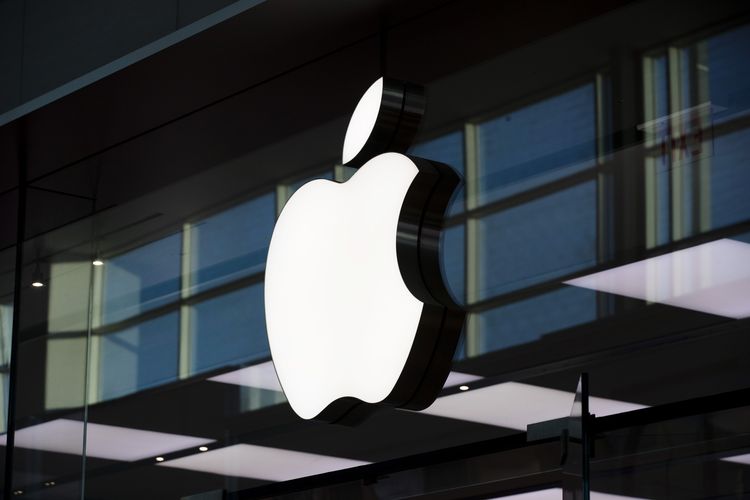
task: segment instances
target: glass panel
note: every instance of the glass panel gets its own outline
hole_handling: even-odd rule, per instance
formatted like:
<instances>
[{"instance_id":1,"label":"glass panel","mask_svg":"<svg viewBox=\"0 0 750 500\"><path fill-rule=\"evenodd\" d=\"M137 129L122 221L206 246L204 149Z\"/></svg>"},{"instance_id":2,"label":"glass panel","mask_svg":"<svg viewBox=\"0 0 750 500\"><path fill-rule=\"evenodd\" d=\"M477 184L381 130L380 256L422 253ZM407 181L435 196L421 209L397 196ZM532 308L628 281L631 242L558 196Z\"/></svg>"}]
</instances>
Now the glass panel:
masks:
<instances>
[{"instance_id":1,"label":"glass panel","mask_svg":"<svg viewBox=\"0 0 750 500\"><path fill-rule=\"evenodd\" d=\"M90 254L89 246L60 248L51 259L47 254L53 242L70 241L70 230L75 232L81 229L70 227L35 240L30 240L23 246L38 249L39 254L27 261L22 278L21 301L15 399L9 403L15 405L12 493L16 496L44 499L81 498L82 458L84 447L84 408L86 397L86 374L92 275L91 261L81 257ZM61 483L60 488L50 489L49 482ZM30 286L33 281L43 286Z\"/></svg>"},{"instance_id":2,"label":"glass panel","mask_svg":"<svg viewBox=\"0 0 750 500\"><path fill-rule=\"evenodd\" d=\"M275 196L270 193L219 213L194 224L190 227L191 245L191 257L190 292L195 293L263 270L275 219Z\"/></svg>"},{"instance_id":3,"label":"glass panel","mask_svg":"<svg viewBox=\"0 0 750 500\"><path fill-rule=\"evenodd\" d=\"M750 216L750 199L747 189L750 183L750 128L715 137L714 142L714 156L712 160L711 193L711 222L713 227L720 227L747 220Z\"/></svg>"},{"instance_id":4,"label":"glass panel","mask_svg":"<svg viewBox=\"0 0 750 500\"><path fill-rule=\"evenodd\" d=\"M596 264L596 183L588 182L483 218L480 222L480 297L485 298L551 279Z\"/></svg>"},{"instance_id":5,"label":"glass panel","mask_svg":"<svg viewBox=\"0 0 750 500\"><path fill-rule=\"evenodd\" d=\"M269 356L270 352L265 331L265 319L263 301L263 285L256 285L201 302L192 307L190 315L191 335L191 372L195 373L220 367L232 365Z\"/></svg>"},{"instance_id":6,"label":"glass panel","mask_svg":"<svg viewBox=\"0 0 750 500\"><path fill-rule=\"evenodd\" d=\"M258 30L238 30L236 22L218 23L212 36L195 36L67 97L0 128L0 164L23 152L38 195L28 205L25 245L19 343L13 485L20 498L187 499L282 496L301 483L271 484L331 471L339 485L327 489L311 477L297 496L485 498L548 494L560 499L561 421L543 424L552 431L543 442L528 442L527 425L568 416L581 371L590 373L593 413L627 421L670 408L698 415L667 430L629 425L608 444L614 428L603 419L595 456L602 471L591 498L744 497L745 463L725 459L747 456L746 413L734 420L686 400L727 391L750 388L747 299L750 289L747 225L750 208L745 200L748 131L747 27L721 31L727 20L747 19L749 6L741 2L681 3L677 22L670 2L597 3L595 11L549 2L542 10L520 3L448 2L390 2L389 66L426 82L429 99L422 134L434 138L411 150L465 171L472 197L471 212L452 208L441 246L444 277L470 317L445 386L432 406L418 412L384 408L353 426L329 425L298 418L284 399L268 350L263 323L263 261L275 211L300 184L314 177L330 177L349 115L374 64L352 55L374 44L351 43L358 30L373 26L372 10L342 7L341 16L326 16L325 36L317 41L285 26L320 27L306 9L264 9L264 50L256 51ZM184 82L176 99L158 98L175 85L152 85L154 67L167 80L185 60L201 74L222 76ZM5 267L0 264L0 328L6 329L12 301L1 291ZM638 125L662 118L666 124L650 139ZM493 45L502 23L525 28ZM143 107L127 93L144 87L154 94ZM413 40L428 40L426 57L411 57ZM641 82L643 54L651 58L651 80ZM256 12L231 10L243 24L253 24ZM247 68L257 69L263 84L249 87ZM234 40L242 64L219 42ZM479 141L463 161L464 139ZM0 223L0 241L7 241L8 224ZM31 288L37 270L45 286ZM325 58L307 57L324 45ZM352 171L337 167L337 181ZM354 317L350 336L361 334ZM676 252L704 244L689 255ZM98 253L105 265L92 267Z\"/></svg>"},{"instance_id":7,"label":"glass panel","mask_svg":"<svg viewBox=\"0 0 750 500\"><path fill-rule=\"evenodd\" d=\"M0 251L0 389L2 393L0 397L0 435L7 433L9 402L9 378L14 306L14 286L15 274L14 270L16 254L15 247ZM5 448L0 446L0 466L5 465ZM0 488L4 483L4 472L0 472Z\"/></svg>"},{"instance_id":8,"label":"glass panel","mask_svg":"<svg viewBox=\"0 0 750 500\"><path fill-rule=\"evenodd\" d=\"M106 324L122 320L163 305L178 298L180 291L180 274L181 234L177 233L105 260L104 271L104 289L102 315L102 322Z\"/></svg>"},{"instance_id":9,"label":"glass panel","mask_svg":"<svg viewBox=\"0 0 750 500\"><path fill-rule=\"evenodd\" d=\"M633 498L676 498L690 500L713 498L747 498L750 493L750 408L733 409L621 428L597 435L596 454L592 461L592 489Z\"/></svg>"},{"instance_id":10,"label":"glass panel","mask_svg":"<svg viewBox=\"0 0 750 500\"><path fill-rule=\"evenodd\" d=\"M699 69L708 72L710 101L715 108L714 122L719 123L746 114L750 108L750 67L745 63L750 53L750 26L746 26L723 33L707 40L708 54L708 67Z\"/></svg>"},{"instance_id":11,"label":"glass panel","mask_svg":"<svg viewBox=\"0 0 750 500\"><path fill-rule=\"evenodd\" d=\"M595 85L589 84L500 116L480 125L478 130L480 181L480 203L485 204L538 185L551 181L593 165L596 157Z\"/></svg>"},{"instance_id":12,"label":"glass panel","mask_svg":"<svg viewBox=\"0 0 750 500\"><path fill-rule=\"evenodd\" d=\"M99 392L99 400L109 400L177 379L179 344L179 314L172 313L114 333L101 334L98 340L100 347L98 368Z\"/></svg>"},{"instance_id":13,"label":"glass panel","mask_svg":"<svg viewBox=\"0 0 750 500\"><path fill-rule=\"evenodd\" d=\"M480 314L480 352L485 353L539 340L544 335L595 320L597 314L595 293L588 290L568 288L558 290L509 304ZM545 311L539 315L538 311Z\"/></svg>"}]
</instances>

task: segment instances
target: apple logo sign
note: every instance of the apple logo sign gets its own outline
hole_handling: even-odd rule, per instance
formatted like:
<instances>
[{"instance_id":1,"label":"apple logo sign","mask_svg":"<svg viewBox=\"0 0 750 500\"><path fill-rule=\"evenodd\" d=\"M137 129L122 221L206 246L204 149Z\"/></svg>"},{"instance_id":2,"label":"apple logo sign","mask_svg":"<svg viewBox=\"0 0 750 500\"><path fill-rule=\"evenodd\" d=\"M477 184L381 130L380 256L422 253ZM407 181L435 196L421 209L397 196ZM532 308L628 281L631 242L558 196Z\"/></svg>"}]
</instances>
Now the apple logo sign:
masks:
<instances>
[{"instance_id":1,"label":"apple logo sign","mask_svg":"<svg viewBox=\"0 0 750 500\"><path fill-rule=\"evenodd\" d=\"M289 198L276 223L269 248L265 274L265 314L270 349L279 381L292 408L301 418L354 424L379 407L387 406L421 410L433 403L446 380L465 315L452 299L443 282L438 255L440 234L445 210L461 179L448 165L403 154L411 144L424 109L423 90L418 86L381 77L364 93L351 118L344 141L343 164L359 168L346 183L319 179L306 183Z\"/></svg>"}]
</instances>

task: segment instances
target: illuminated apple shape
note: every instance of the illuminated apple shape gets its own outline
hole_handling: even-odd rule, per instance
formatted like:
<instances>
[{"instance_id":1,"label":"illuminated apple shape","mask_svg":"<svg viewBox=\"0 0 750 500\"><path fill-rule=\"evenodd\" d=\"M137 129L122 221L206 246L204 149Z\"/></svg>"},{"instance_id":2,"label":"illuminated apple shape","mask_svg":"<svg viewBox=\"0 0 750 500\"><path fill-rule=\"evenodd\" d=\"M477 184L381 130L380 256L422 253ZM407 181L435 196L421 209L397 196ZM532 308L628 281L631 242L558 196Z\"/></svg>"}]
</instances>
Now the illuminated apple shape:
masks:
<instances>
[{"instance_id":1,"label":"illuminated apple shape","mask_svg":"<svg viewBox=\"0 0 750 500\"><path fill-rule=\"evenodd\" d=\"M371 411L373 405L388 405L422 410L434 400L450 369L450 363L463 320L463 312L453 303L443 284L437 254L442 215L459 180L449 166L388 151L366 161L346 183L318 179L304 184L287 202L276 223L268 253L265 277L265 307L268 338L277 375L292 409L302 418L338 421ZM365 93L351 120L344 146L344 160L351 161L367 148L378 149L369 139L378 132L378 113L383 113L383 105L374 104L388 89L381 78ZM398 103L392 108L402 112L403 105Z\"/></svg>"}]
</instances>

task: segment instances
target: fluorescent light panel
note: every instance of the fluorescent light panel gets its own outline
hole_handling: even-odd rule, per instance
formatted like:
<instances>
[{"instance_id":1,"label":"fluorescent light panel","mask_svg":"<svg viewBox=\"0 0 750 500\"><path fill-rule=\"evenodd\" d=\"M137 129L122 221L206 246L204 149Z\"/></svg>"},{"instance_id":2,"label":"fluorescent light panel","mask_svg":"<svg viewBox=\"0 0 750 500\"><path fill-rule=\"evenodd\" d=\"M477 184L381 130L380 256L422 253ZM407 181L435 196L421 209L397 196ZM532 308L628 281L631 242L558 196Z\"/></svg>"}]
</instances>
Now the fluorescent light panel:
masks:
<instances>
[{"instance_id":1,"label":"fluorescent light panel","mask_svg":"<svg viewBox=\"0 0 750 500\"><path fill-rule=\"evenodd\" d=\"M730 239L722 239L567 281L566 284L591 289L737 319L750 316L750 244Z\"/></svg>"},{"instance_id":2,"label":"fluorescent light panel","mask_svg":"<svg viewBox=\"0 0 750 500\"><path fill-rule=\"evenodd\" d=\"M496 498L490 500L561 500L563 497L563 492L562 488L552 488L548 489L510 495ZM646 500L646 499L620 495L599 492L591 491L590 496L591 500Z\"/></svg>"},{"instance_id":3,"label":"fluorescent light panel","mask_svg":"<svg viewBox=\"0 0 750 500\"><path fill-rule=\"evenodd\" d=\"M732 462L741 464L746 465L750 465L750 453L746 454L728 457L721 459L724 461Z\"/></svg>"},{"instance_id":4,"label":"fluorescent light panel","mask_svg":"<svg viewBox=\"0 0 750 500\"><path fill-rule=\"evenodd\" d=\"M422 411L423 413L525 431L528 424L569 416L575 397L575 393L515 382L508 382L500 384L478 388L438 398L430 407ZM590 397L590 411L598 416L607 415L644 408L643 405L596 397Z\"/></svg>"},{"instance_id":5,"label":"fluorescent light panel","mask_svg":"<svg viewBox=\"0 0 750 500\"><path fill-rule=\"evenodd\" d=\"M483 377L471 374L460 372L451 371L444 385L444 388L454 387L455 386L468 384L475 381L482 379Z\"/></svg>"},{"instance_id":6,"label":"fluorescent light panel","mask_svg":"<svg viewBox=\"0 0 750 500\"><path fill-rule=\"evenodd\" d=\"M273 481L283 481L367 464L367 462L268 447L246 444L238 444L162 462L156 465L235 477L249 478Z\"/></svg>"},{"instance_id":7,"label":"fluorescent light panel","mask_svg":"<svg viewBox=\"0 0 750 500\"><path fill-rule=\"evenodd\" d=\"M244 386L282 392L272 361L265 362L215 376L207 379L216 382ZM444 386L445 388L469 383L482 379L482 377L466 373L451 371Z\"/></svg>"},{"instance_id":8,"label":"fluorescent light panel","mask_svg":"<svg viewBox=\"0 0 750 500\"><path fill-rule=\"evenodd\" d=\"M281 392L282 390L277 377L272 361L268 361L263 363L258 364L209 378L208 380L216 382L257 388Z\"/></svg>"},{"instance_id":9,"label":"fluorescent light panel","mask_svg":"<svg viewBox=\"0 0 750 500\"><path fill-rule=\"evenodd\" d=\"M91 457L125 461L133 461L194 447L213 442L214 440L190 436L150 431L93 423L86 425L86 454ZM84 426L84 422L65 419L58 419L17 430L15 434L15 446L29 449L78 455L82 455ZM0 445L6 445L6 435L1 435Z\"/></svg>"}]
</instances>

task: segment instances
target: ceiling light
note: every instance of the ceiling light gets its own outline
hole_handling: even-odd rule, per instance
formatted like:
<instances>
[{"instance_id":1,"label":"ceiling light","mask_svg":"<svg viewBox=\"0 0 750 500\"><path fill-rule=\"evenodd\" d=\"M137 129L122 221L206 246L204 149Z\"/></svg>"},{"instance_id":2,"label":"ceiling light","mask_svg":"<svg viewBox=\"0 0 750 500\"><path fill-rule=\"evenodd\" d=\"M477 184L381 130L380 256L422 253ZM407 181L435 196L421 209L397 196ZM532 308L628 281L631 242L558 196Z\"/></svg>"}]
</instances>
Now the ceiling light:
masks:
<instances>
[{"instance_id":1,"label":"ceiling light","mask_svg":"<svg viewBox=\"0 0 750 500\"><path fill-rule=\"evenodd\" d=\"M251 387L281 392L282 390L275 372L273 362L268 361L266 362L222 374L208 379L215 382Z\"/></svg>"},{"instance_id":2,"label":"ceiling light","mask_svg":"<svg viewBox=\"0 0 750 500\"><path fill-rule=\"evenodd\" d=\"M208 444L214 440L196 437L135 429L89 422L86 426L86 456L115 460L133 461ZM82 453L84 426L84 422L65 419L57 419L17 430L15 434L15 446L22 448L79 455ZM4 434L0 439L0 445L5 445L6 437Z\"/></svg>"},{"instance_id":3,"label":"ceiling light","mask_svg":"<svg viewBox=\"0 0 750 500\"><path fill-rule=\"evenodd\" d=\"M515 382L508 382L456 393L438 398L435 403L421 412L427 414L469 421L524 431L528 424L569 416L575 397L575 393ZM643 405L595 397L590 397L590 412L602 416L644 408ZM487 403L491 401L505 402L502 408Z\"/></svg>"},{"instance_id":4,"label":"ceiling light","mask_svg":"<svg viewBox=\"0 0 750 500\"><path fill-rule=\"evenodd\" d=\"M563 488L550 488L548 489L540 490L517 494L513 494L492 499L487 500L560 500L563 496ZM646 499L620 495L591 491L590 496L590 500L646 500Z\"/></svg>"},{"instance_id":5,"label":"ceiling light","mask_svg":"<svg viewBox=\"0 0 750 500\"><path fill-rule=\"evenodd\" d=\"M37 263L32 274L32 284L31 282L32 287L40 288L44 286L44 282L42 273L39 267L39 264Z\"/></svg>"},{"instance_id":6,"label":"ceiling light","mask_svg":"<svg viewBox=\"0 0 750 500\"><path fill-rule=\"evenodd\" d=\"M234 477L240 477L273 481L283 481L367 464L367 462L275 448L246 444L238 444L162 462L160 466L176 468Z\"/></svg>"},{"instance_id":7,"label":"ceiling light","mask_svg":"<svg viewBox=\"0 0 750 500\"><path fill-rule=\"evenodd\" d=\"M160 456L159 456L155 458L156 462L163 462L165 460L164 457Z\"/></svg>"},{"instance_id":8,"label":"ceiling light","mask_svg":"<svg viewBox=\"0 0 750 500\"><path fill-rule=\"evenodd\" d=\"M102 266L104 263L101 259L97 258L92 261L92 265L97 266Z\"/></svg>"},{"instance_id":9,"label":"ceiling light","mask_svg":"<svg viewBox=\"0 0 750 500\"><path fill-rule=\"evenodd\" d=\"M223 383L257 388L280 392L282 391L272 361L268 361L215 376L208 379L210 381ZM444 385L444 388L461 385L482 379L481 376L460 372L451 371Z\"/></svg>"},{"instance_id":10,"label":"ceiling light","mask_svg":"<svg viewBox=\"0 0 750 500\"><path fill-rule=\"evenodd\" d=\"M746 465L750 465L750 454L742 454L744 455L739 455L727 457L722 459L724 461L732 462L741 464Z\"/></svg>"},{"instance_id":11,"label":"ceiling light","mask_svg":"<svg viewBox=\"0 0 750 500\"><path fill-rule=\"evenodd\" d=\"M477 375L470 374L461 372L451 371L444 385L444 388L453 387L457 385L463 385L482 379L482 377Z\"/></svg>"},{"instance_id":12,"label":"ceiling light","mask_svg":"<svg viewBox=\"0 0 750 500\"><path fill-rule=\"evenodd\" d=\"M750 303L747 299L750 293L750 244L730 239L721 239L574 279L565 282L566 284L595 290L737 319L750 316Z\"/></svg>"},{"instance_id":13,"label":"ceiling light","mask_svg":"<svg viewBox=\"0 0 750 500\"><path fill-rule=\"evenodd\" d=\"M208 447L204 446L201 446L197 449L199 449L199 451L204 452L208 451Z\"/></svg>"},{"instance_id":14,"label":"ceiling light","mask_svg":"<svg viewBox=\"0 0 750 500\"><path fill-rule=\"evenodd\" d=\"M469 386L465 385L461 385L458 390L465 391L469 390Z\"/></svg>"}]
</instances>

